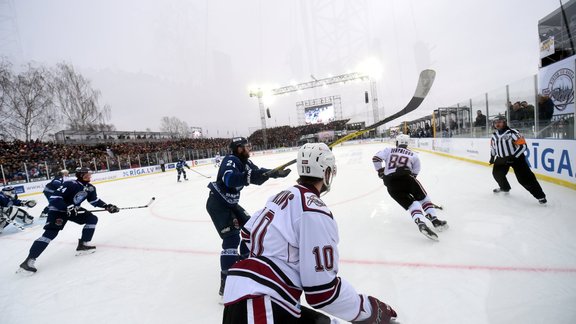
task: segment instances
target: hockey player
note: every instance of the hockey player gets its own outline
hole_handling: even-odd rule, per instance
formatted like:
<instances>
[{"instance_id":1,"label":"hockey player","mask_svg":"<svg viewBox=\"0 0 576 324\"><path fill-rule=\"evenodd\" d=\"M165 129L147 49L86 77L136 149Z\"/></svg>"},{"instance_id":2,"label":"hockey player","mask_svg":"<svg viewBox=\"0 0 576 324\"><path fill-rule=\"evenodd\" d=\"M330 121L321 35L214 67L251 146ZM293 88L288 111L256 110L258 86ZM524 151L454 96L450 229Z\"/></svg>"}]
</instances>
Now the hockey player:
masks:
<instances>
[{"instance_id":1,"label":"hockey player","mask_svg":"<svg viewBox=\"0 0 576 324\"><path fill-rule=\"evenodd\" d=\"M78 254L94 253L96 247L87 244L93 237L98 219L94 214L80 206L86 199L92 206L104 208L110 213L117 213L120 209L112 204L108 204L97 197L96 188L90 183L91 179L91 170L85 167L75 169L76 180L65 181L49 199L49 210L43 235L33 243L26 259L20 266L21 270L33 273L37 271L34 264L36 259L41 255L51 241L58 235L59 231L63 230L67 222L71 221L84 226L76 250Z\"/></svg>"},{"instance_id":2,"label":"hockey player","mask_svg":"<svg viewBox=\"0 0 576 324\"><path fill-rule=\"evenodd\" d=\"M287 177L291 170L287 169L276 171L267 176L265 174L270 169L260 168L249 159L251 147L246 138L242 137L233 138L229 146L231 153L225 156L218 171L217 180L208 184L210 191L206 204L206 208L216 229L222 240L222 249L220 258L221 272L221 282L219 295L223 294L227 271L239 258L247 256L248 251L244 245L240 247L240 256L237 251L240 245L240 229L250 217L243 208L239 205L240 193L243 188L251 184L261 185L270 178Z\"/></svg>"},{"instance_id":3,"label":"hockey player","mask_svg":"<svg viewBox=\"0 0 576 324\"><path fill-rule=\"evenodd\" d=\"M15 192L15 188L11 186L5 186L0 193L0 233L2 233L4 228L11 223L22 224L33 224L34 217L30 215L24 210L18 207L20 206L32 208L36 205L36 200L20 200Z\"/></svg>"},{"instance_id":4,"label":"hockey player","mask_svg":"<svg viewBox=\"0 0 576 324\"><path fill-rule=\"evenodd\" d=\"M216 154L214 158L214 166L219 168L221 163L221 159L222 159L220 155L221 154Z\"/></svg>"},{"instance_id":5,"label":"hockey player","mask_svg":"<svg viewBox=\"0 0 576 324\"><path fill-rule=\"evenodd\" d=\"M184 168L185 167L189 169L191 169L190 168L184 160L185 159L178 159L180 160L176 163L177 177L177 182L181 182L180 178L181 176L182 173L183 175L183 179L187 181L188 180Z\"/></svg>"},{"instance_id":6,"label":"hockey player","mask_svg":"<svg viewBox=\"0 0 576 324\"><path fill-rule=\"evenodd\" d=\"M424 217L429 220L437 231L443 231L449 227L446 221L438 219L436 215L436 210L429 197L419 181L416 178L420 170L420 161L418 155L411 151L408 147L410 135L401 134L396 137L396 148L388 147L376 153L372 160L374 167L378 174L378 177L382 179L391 197L405 209L409 211L413 220L418 227L420 232L431 240L438 240L438 235L425 224Z\"/></svg>"},{"instance_id":7,"label":"hockey player","mask_svg":"<svg viewBox=\"0 0 576 324\"><path fill-rule=\"evenodd\" d=\"M526 160L525 154L527 147L525 138L520 134L518 130L509 128L505 116L499 115L494 121L494 126L496 130L493 134L491 140L491 155L489 164L493 165L492 175L500 187L493 190L494 193L508 193L511 188L506 176L511 166L519 183L537 199L540 204L547 204L546 196L534 174L531 170Z\"/></svg>"},{"instance_id":8,"label":"hockey player","mask_svg":"<svg viewBox=\"0 0 576 324\"><path fill-rule=\"evenodd\" d=\"M59 171L51 181L47 184L43 190L43 194L44 194L47 200L49 200L50 196L61 186L65 179L69 174L69 170L64 169L60 171ZM42 212L40 216L40 218L47 217L49 208L49 206L46 206Z\"/></svg>"},{"instance_id":9,"label":"hockey player","mask_svg":"<svg viewBox=\"0 0 576 324\"><path fill-rule=\"evenodd\" d=\"M353 286L338 275L339 266L338 233L337 224L332 213L319 196L329 190L336 171L335 157L325 143L308 143L298 150L297 165L299 176L297 184L269 198L263 209L255 213L244 226L241 235L250 250L250 257L238 262L229 270L224 294L225 307L222 324L256 323L252 319L261 319L263 323L330 323L330 318L300 305L300 299L303 293L310 306L352 323L389 323L398 316L392 308L374 297L357 293Z\"/></svg>"}]
</instances>

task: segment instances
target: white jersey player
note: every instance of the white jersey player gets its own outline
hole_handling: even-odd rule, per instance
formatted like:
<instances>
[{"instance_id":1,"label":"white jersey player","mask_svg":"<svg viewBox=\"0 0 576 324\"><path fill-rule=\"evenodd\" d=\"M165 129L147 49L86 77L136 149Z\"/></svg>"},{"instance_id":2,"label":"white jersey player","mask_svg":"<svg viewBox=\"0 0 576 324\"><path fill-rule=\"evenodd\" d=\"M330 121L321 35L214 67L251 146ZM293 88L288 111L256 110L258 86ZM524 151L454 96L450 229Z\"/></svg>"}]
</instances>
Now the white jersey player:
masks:
<instances>
[{"instance_id":1,"label":"white jersey player","mask_svg":"<svg viewBox=\"0 0 576 324\"><path fill-rule=\"evenodd\" d=\"M222 160L222 156L221 158L220 154L216 154L214 157L214 166L216 167L220 167L220 166Z\"/></svg>"},{"instance_id":2,"label":"white jersey player","mask_svg":"<svg viewBox=\"0 0 576 324\"><path fill-rule=\"evenodd\" d=\"M329 190L336 168L334 155L325 143L308 143L298 150L297 166L299 175L298 184L288 188L269 198L264 208L253 215L240 233L250 249L250 257L236 263L228 272L223 301L225 306L223 323L260 323L257 319L267 319L261 323L327 323L331 320L325 315L300 305L300 298L303 293L309 305L341 319L355 323L388 323L398 315L391 307L373 297L357 293L352 285L338 276L339 265L338 234L337 224L330 210L320 198L320 194Z\"/></svg>"},{"instance_id":3,"label":"white jersey player","mask_svg":"<svg viewBox=\"0 0 576 324\"><path fill-rule=\"evenodd\" d=\"M416 153L408 149L408 144L410 139L409 135L400 134L396 137L397 143L395 148L388 147L376 153L372 160L379 177L383 180L389 194L396 201L406 210L410 212L412 218L417 225L421 233L433 240L437 240L438 236L425 223L423 210L425 214L425 218L431 221L435 229L441 231L448 228L447 222L437 218L436 214L436 210L429 197L421 184L416 178L420 171L420 159Z\"/></svg>"}]
</instances>

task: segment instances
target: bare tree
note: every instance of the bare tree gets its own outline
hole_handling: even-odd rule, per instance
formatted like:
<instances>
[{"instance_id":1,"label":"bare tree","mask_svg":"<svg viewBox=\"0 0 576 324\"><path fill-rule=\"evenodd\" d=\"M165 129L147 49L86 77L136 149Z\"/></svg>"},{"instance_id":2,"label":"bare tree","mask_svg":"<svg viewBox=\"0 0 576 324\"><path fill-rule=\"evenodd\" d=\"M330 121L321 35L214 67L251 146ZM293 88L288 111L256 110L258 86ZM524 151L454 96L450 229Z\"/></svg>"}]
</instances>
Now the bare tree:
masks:
<instances>
[{"instance_id":1,"label":"bare tree","mask_svg":"<svg viewBox=\"0 0 576 324\"><path fill-rule=\"evenodd\" d=\"M110 107L107 105L100 106L99 101L101 95L100 91L93 89L89 80L85 79L82 75L76 73L71 65L64 63L59 63L54 70L53 87L55 104L63 115L65 121L72 130L86 130L98 128L98 125L105 125L105 123L110 117Z\"/></svg>"},{"instance_id":2,"label":"bare tree","mask_svg":"<svg viewBox=\"0 0 576 324\"><path fill-rule=\"evenodd\" d=\"M0 77L1 89L1 96L0 123L4 132L12 139L23 139L28 141L34 138L42 139L55 125L54 114L52 102L52 95L50 90L48 73L43 67L36 67L29 63L23 72L17 75L13 74L7 67L9 66L4 63Z\"/></svg>"},{"instance_id":3,"label":"bare tree","mask_svg":"<svg viewBox=\"0 0 576 324\"><path fill-rule=\"evenodd\" d=\"M176 134L181 138L188 138L190 135L190 130L186 122L182 121L176 117L169 117L165 116L161 118L161 123L160 130L163 132L168 132Z\"/></svg>"}]
</instances>

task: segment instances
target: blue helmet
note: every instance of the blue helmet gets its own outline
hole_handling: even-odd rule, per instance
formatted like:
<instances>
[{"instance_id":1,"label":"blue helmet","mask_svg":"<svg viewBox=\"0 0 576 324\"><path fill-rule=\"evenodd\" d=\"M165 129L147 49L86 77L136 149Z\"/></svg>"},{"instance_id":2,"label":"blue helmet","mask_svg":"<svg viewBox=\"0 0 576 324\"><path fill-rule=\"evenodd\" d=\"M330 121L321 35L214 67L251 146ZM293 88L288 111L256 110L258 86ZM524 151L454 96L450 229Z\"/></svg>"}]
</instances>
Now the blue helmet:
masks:
<instances>
[{"instance_id":1,"label":"blue helmet","mask_svg":"<svg viewBox=\"0 0 576 324\"><path fill-rule=\"evenodd\" d=\"M15 188L11 186L7 186L2 188L2 193L6 196L13 198L14 198L16 194L15 192Z\"/></svg>"}]
</instances>

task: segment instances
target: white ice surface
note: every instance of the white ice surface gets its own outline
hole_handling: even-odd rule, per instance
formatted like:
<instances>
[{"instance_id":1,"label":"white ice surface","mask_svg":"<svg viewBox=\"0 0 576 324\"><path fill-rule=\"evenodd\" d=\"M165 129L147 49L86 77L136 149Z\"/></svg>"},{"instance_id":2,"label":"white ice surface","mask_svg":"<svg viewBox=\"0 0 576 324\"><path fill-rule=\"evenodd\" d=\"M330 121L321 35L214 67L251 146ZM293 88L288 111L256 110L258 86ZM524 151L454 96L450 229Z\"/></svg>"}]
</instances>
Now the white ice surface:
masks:
<instances>
[{"instance_id":1,"label":"white ice surface","mask_svg":"<svg viewBox=\"0 0 576 324\"><path fill-rule=\"evenodd\" d=\"M372 166L371 157L382 145L367 144L334 148L339 169L331 192L323 198L335 215L340 231L341 276L353 284L358 291L376 296L394 306L402 323L524 323L576 323L576 195L573 190L540 181L550 201L544 208L509 175L513 190L508 196L493 195L495 185L490 168L428 153L420 153L423 169L419 177L434 202L445 207L438 215L449 222L450 230L439 234L440 242L433 242L420 234L408 214L390 198ZM44 232L39 224L21 232L10 225L0 237L0 324L28 323L89 324L140 323L221 323L222 307L218 302L220 240L205 210L208 180L188 170L189 181L177 183L175 171L121 181L97 184L99 198L120 207L145 204L152 196L157 200L150 208L125 211L116 214L98 213L99 221L92 243L97 246L97 253L86 256L75 256L75 247L81 231L81 226L70 222L36 262L38 273L27 277L15 274L33 241ZM241 205L251 213L262 206L267 197L294 183L298 175L293 171L286 179L273 179L261 186L249 186L242 192ZM258 166L273 167L295 158L295 152L253 158ZM44 196L32 196L40 202L30 213L38 216L45 203ZM215 177L216 167L206 166L195 170Z\"/></svg>"}]
</instances>

